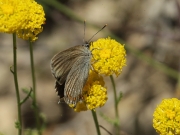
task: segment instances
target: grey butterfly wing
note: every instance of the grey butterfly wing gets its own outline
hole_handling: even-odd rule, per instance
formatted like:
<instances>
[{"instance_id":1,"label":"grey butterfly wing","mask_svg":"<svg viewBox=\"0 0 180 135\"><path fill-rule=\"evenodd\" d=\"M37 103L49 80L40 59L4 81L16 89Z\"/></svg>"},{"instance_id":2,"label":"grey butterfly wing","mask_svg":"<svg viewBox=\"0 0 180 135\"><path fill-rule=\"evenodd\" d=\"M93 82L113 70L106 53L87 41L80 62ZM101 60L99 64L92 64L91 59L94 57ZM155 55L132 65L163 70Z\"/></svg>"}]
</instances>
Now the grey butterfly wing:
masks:
<instances>
[{"instance_id":1,"label":"grey butterfly wing","mask_svg":"<svg viewBox=\"0 0 180 135\"><path fill-rule=\"evenodd\" d=\"M78 59L73 65L67 77L65 84L64 97L64 101L68 104L72 104L76 105L81 99L82 101L82 91L85 84L87 80L89 73L90 68L91 52L89 50L85 50L83 57L82 55L78 57Z\"/></svg>"},{"instance_id":2,"label":"grey butterfly wing","mask_svg":"<svg viewBox=\"0 0 180 135\"><path fill-rule=\"evenodd\" d=\"M80 45L78 46L72 47L55 55L51 60L51 64L50 65L52 74L53 74L59 84L62 85L65 81L69 72L73 65L74 62L75 64L75 60L76 62L80 53L81 55L82 51L82 45Z\"/></svg>"}]
</instances>

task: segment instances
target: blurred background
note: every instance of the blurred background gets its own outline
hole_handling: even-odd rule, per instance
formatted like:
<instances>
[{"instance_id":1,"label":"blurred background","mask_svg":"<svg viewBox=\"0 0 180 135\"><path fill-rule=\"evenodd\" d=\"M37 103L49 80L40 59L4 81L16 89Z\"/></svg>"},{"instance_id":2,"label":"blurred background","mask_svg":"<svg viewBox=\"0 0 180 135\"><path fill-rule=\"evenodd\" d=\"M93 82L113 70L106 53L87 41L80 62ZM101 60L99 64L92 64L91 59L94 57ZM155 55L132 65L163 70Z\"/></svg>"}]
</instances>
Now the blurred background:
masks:
<instances>
[{"instance_id":1,"label":"blurred background","mask_svg":"<svg viewBox=\"0 0 180 135\"><path fill-rule=\"evenodd\" d=\"M119 105L119 110L121 130L121 135L157 135L152 125L153 113L157 105L165 98L180 97L180 85L178 81L180 68L180 0L75 0L57 0L59 1L42 0L36 1L43 6L46 14L46 21L43 32L38 36L38 40L34 44L34 58L36 71L37 89L37 100L41 113L45 120L45 127L43 135L95 135L96 131L91 112L89 111L79 113L75 112L64 103L58 104L59 99L56 94L54 87L55 79L52 77L50 69L50 61L53 55L70 47L77 45L83 44L84 27L83 20L86 20L86 29L85 40L89 39L101 28L106 24L109 25L93 38L94 41L100 38L105 38L109 36L116 38L120 42L127 48L127 66L123 68L123 72L119 77L115 77L117 92L123 92L123 97ZM10 71L10 67L13 62L12 35L0 33L0 125L0 134L7 135L13 135L17 133L13 123L17 120L17 111L15 91L13 77ZM17 40L18 46L17 50L18 56L18 69L19 89L32 87L29 51L29 47L27 42L20 39ZM106 128L109 132L114 133L114 129L112 125L99 115L102 111L107 116L111 118L115 118L114 105L114 100L111 81L108 77L105 77L106 85L108 89L108 100L104 107L97 109L99 124ZM34 128L35 123L34 114L31 107L32 101L30 98L22 107L22 113L24 129ZM102 135L108 135L108 133L101 128ZM22 91L21 93L21 100L26 96Z\"/></svg>"}]
</instances>

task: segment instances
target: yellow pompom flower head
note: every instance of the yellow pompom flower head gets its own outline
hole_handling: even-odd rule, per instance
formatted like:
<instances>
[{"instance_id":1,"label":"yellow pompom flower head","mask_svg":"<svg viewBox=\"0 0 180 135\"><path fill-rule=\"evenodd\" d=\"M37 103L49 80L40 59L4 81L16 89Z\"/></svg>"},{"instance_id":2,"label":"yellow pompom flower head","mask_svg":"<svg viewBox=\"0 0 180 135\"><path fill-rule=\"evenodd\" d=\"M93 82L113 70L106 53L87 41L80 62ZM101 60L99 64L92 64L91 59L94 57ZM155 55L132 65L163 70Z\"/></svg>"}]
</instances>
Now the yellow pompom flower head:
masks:
<instances>
[{"instance_id":1,"label":"yellow pompom flower head","mask_svg":"<svg viewBox=\"0 0 180 135\"><path fill-rule=\"evenodd\" d=\"M113 39L112 40L109 36L108 38L102 38L96 41L91 43L90 49L92 52L93 57L92 58L92 65L94 70L100 74L103 74L108 76L114 74L117 76L122 72L122 68L126 65L126 60L125 55L126 57L126 52L124 46L125 45L122 45Z\"/></svg>"},{"instance_id":2,"label":"yellow pompom flower head","mask_svg":"<svg viewBox=\"0 0 180 135\"><path fill-rule=\"evenodd\" d=\"M0 0L0 32L9 33L15 33L18 28L19 30L24 23L24 19L25 21L28 17L28 13L26 0Z\"/></svg>"},{"instance_id":3,"label":"yellow pompom flower head","mask_svg":"<svg viewBox=\"0 0 180 135\"><path fill-rule=\"evenodd\" d=\"M38 4L33 0L0 0L0 32L9 33L15 33L21 38L27 40L35 41L37 39L37 35L41 32L42 32L42 25L44 24L45 20L45 15L42 6Z\"/></svg>"},{"instance_id":4,"label":"yellow pompom flower head","mask_svg":"<svg viewBox=\"0 0 180 135\"><path fill-rule=\"evenodd\" d=\"M159 104L155 110L153 116L153 126L157 132L161 135L180 135L180 100L176 99L177 98L174 98L170 99L165 99Z\"/></svg>"},{"instance_id":5,"label":"yellow pompom flower head","mask_svg":"<svg viewBox=\"0 0 180 135\"><path fill-rule=\"evenodd\" d=\"M25 40L29 40L30 39L31 41L35 41L37 39L37 35L42 32L43 28L42 26L45 22L45 14L43 10L43 7L36 2L32 0L30 0L28 6L27 4L27 8L29 12L28 18L26 19L24 25L20 28L22 29L18 29L17 32L18 37L19 37Z\"/></svg>"}]
</instances>

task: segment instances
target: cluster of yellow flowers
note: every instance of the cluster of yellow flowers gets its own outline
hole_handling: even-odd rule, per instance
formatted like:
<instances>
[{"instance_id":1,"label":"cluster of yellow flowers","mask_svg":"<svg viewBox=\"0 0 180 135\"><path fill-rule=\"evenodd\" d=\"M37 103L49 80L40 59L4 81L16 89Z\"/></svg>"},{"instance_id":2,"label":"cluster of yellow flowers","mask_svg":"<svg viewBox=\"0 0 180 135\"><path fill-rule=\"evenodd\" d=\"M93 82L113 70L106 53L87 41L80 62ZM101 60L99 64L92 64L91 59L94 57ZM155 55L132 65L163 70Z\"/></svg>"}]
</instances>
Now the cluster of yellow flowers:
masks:
<instances>
[{"instance_id":1,"label":"cluster of yellow flowers","mask_svg":"<svg viewBox=\"0 0 180 135\"><path fill-rule=\"evenodd\" d=\"M42 32L43 28L42 26L45 22L45 14L42 6L38 4L33 0L0 0L0 32L9 33L15 33L21 38L27 40L35 41L37 39L37 35L41 32Z\"/></svg>"},{"instance_id":2,"label":"cluster of yellow flowers","mask_svg":"<svg viewBox=\"0 0 180 135\"><path fill-rule=\"evenodd\" d=\"M155 110L153 116L153 126L157 132L161 135L180 135L180 100L176 99L177 98L174 98L170 99L165 99L159 104Z\"/></svg>"},{"instance_id":3,"label":"cluster of yellow flowers","mask_svg":"<svg viewBox=\"0 0 180 135\"><path fill-rule=\"evenodd\" d=\"M92 64L93 70L90 70L89 76L87 81L83 89L83 97L84 101L82 102L78 102L74 110L78 112L81 111L92 110L98 107L102 107L106 102L108 98L107 95L107 88L103 85L105 85L103 78L101 75L104 75L109 76L114 74L117 76L121 73L122 69L126 64L126 52L124 46L125 45L122 45L116 41L108 37L109 38L103 38L91 43L90 48L90 49L92 53L92 58L91 62Z\"/></svg>"}]
</instances>

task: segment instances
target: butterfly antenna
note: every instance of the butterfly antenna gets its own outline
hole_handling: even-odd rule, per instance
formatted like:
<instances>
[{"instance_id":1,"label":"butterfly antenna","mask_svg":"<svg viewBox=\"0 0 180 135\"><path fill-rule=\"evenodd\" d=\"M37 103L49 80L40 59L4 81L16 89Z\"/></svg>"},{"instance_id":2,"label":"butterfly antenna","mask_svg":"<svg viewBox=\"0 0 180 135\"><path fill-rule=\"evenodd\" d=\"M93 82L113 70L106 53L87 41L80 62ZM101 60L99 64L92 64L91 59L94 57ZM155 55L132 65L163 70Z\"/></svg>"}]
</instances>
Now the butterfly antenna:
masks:
<instances>
[{"instance_id":1,"label":"butterfly antenna","mask_svg":"<svg viewBox=\"0 0 180 135\"><path fill-rule=\"evenodd\" d=\"M86 21L84 19L84 32L83 39L83 43L85 43L85 33L86 25Z\"/></svg>"},{"instance_id":2,"label":"butterfly antenna","mask_svg":"<svg viewBox=\"0 0 180 135\"><path fill-rule=\"evenodd\" d=\"M93 35L88 41L88 43L92 40L95 35L97 34L107 26L107 24L105 24L102 28Z\"/></svg>"}]
</instances>

